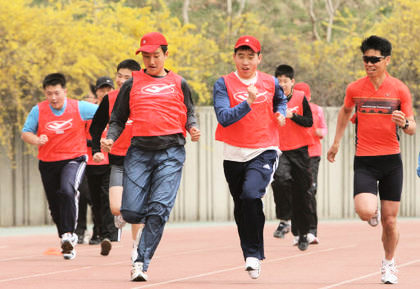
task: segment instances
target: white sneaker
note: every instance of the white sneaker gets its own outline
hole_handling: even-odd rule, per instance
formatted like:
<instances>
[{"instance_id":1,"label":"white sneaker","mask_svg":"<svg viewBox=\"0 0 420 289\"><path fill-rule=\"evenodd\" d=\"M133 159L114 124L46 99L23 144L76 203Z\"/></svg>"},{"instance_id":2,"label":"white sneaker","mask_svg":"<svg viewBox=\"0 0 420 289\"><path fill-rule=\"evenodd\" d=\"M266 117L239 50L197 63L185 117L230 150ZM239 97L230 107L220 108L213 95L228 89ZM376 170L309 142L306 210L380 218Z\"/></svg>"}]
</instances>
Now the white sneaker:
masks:
<instances>
[{"instance_id":1,"label":"white sneaker","mask_svg":"<svg viewBox=\"0 0 420 289\"><path fill-rule=\"evenodd\" d=\"M257 279L259 277L261 269L260 261L258 258L252 257L247 257L246 259L245 270L248 271L249 276L253 279Z\"/></svg>"},{"instance_id":2,"label":"white sneaker","mask_svg":"<svg viewBox=\"0 0 420 289\"><path fill-rule=\"evenodd\" d=\"M147 281L148 277L146 273L143 270L143 263L141 262L136 262L132 265L131 274L131 281Z\"/></svg>"},{"instance_id":3,"label":"white sneaker","mask_svg":"<svg viewBox=\"0 0 420 289\"><path fill-rule=\"evenodd\" d=\"M368 224L374 227L378 225L379 224L381 219L380 210L378 209L376 213L377 214L372 217L372 218L368 220Z\"/></svg>"},{"instance_id":4,"label":"white sneaker","mask_svg":"<svg viewBox=\"0 0 420 289\"><path fill-rule=\"evenodd\" d=\"M310 245L311 244L319 244L319 240L314 234L310 233L307 234L307 239Z\"/></svg>"},{"instance_id":5,"label":"white sneaker","mask_svg":"<svg viewBox=\"0 0 420 289\"><path fill-rule=\"evenodd\" d=\"M117 215L119 216L114 216L114 224L116 228L121 229L125 226L126 222L121 215Z\"/></svg>"},{"instance_id":6,"label":"white sneaker","mask_svg":"<svg viewBox=\"0 0 420 289\"><path fill-rule=\"evenodd\" d=\"M78 239L78 238L77 234L73 233L66 233L62 235L61 240L61 246L62 252L64 259L69 260L74 259L76 256L76 252L75 247L77 243Z\"/></svg>"},{"instance_id":7,"label":"white sneaker","mask_svg":"<svg viewBox=\"0 0 420 289\"><path fill-rule=\"evenodd\" d=\"M292 246L293 244L293 246L297 246L298 245L299 237L300 236L293 236Z\"/></svg>"},{"instance_id":8,"label":"white sneaker","mask_svg":"<svg viewBox=\"0 0 420 289\"><path fill-rule=\"evenodd\" d=\"M381 272L382 275L381 280L384 284L397 284L398 282L398 278L396 275L397 271L398 272L395 266L395 262L394 262L387 264L386 265L384 261L382 261L382 265Z\"/></svg>"}]
</instances>

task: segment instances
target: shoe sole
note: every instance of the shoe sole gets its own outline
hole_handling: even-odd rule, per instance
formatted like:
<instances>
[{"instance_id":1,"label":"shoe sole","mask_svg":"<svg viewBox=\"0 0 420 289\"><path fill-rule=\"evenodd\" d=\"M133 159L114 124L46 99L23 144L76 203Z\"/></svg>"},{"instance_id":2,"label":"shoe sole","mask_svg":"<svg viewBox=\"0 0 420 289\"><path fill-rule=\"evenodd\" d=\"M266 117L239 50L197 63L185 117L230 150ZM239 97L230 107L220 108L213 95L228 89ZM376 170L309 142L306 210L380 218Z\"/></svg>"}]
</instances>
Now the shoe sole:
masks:
<instances>
[{"instance_id":1,"label":"shoe sole","mask_svg":"<svg viewBox=\"0 0 420 289\"><path fill-rule=\"evenodd\" d=\"M72 253L71 252L74 248L70 241L64 241L61 246L62 251L63 255L66 254Z\"/></svg>"},{"instance_id":2,"label":"shoe sole","mask_svg":"<svg viewBox=\"0 0 420 289\"><path fill-rule=\"evenodd\" d=\"M100 254L104 256L110 255L109 254L110 250L111 252L112 246L111 241L107 240L103 240L101 243L101 250Z\"/></svg>"},{"instance_id":3,"label":"shoe sole","mask_svg":"<svg viewBox=\"0 0 420 289\"><path fill-rule=\"evenodd\" d=\"M73 251L73 253L65 254L63 254L64 259L67 260L71 260L75 258L76 256L76 251Z\"/></svg>"},{"instance_id":4,"label":"shoe sole","mask_svg":"<svg viewBox=\"0 0 420 289\"><path fill-rule=\"evenodd\" d=\"M308 249L308 244L298 244L298 246L299 250L304 251Z\"/></svg>"},{"instance_id":5,"label":"shoe sole","mask_svg":"<svg viewBox=\"0 0 420 289\"><path fill-rule=\"evenodd\" d=\"M134 278L133 278L130 280L136 282L141 281L139 282L143 281L147 281L147 278L144 276L140 274L138 275Z\"/></svg>"},{"instance_id":6,"label":"shoe sole","mask_svg":"<svg viewBox=\"0 0 420 289\"><path fill-rule=\"evenodd\" d=\"M285 238L285 235L291 231L288 230L286 231L276 231L273 233L273 237L278 238Z\"/></svg>"}]
</instances>

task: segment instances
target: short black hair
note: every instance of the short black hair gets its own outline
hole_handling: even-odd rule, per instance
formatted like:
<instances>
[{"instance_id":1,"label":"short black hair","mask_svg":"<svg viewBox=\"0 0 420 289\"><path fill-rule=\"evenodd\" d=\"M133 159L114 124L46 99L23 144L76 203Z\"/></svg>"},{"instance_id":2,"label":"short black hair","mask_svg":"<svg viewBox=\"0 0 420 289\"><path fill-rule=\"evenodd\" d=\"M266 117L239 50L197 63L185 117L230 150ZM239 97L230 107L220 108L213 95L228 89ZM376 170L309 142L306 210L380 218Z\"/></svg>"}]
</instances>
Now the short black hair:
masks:
<instances>
[{"instance_id":1,"label":"short black hair","mask_svg":"<svg viewBox=\"0 0 420 289\"><path fill-rule=\"evenodd\" d=\"M119 63L117 67L117 71L119 71L121 69L128 69L132 71L139 71L141 68L140 64L135 60L131 59L126 59Z\"/></svg>"},{"instance_id":2,"label":"short black hair","mask_svg":"<svg viewBox=\"0 0 420 289\"><path fill-rule=\"evenodd\" d=\"M166 53L168 49L168 45L162 45L160 46L164 54L165 53Z\"/></svg>"},{"instance_id":3,"label":"short black hair","mask_svg":"<svg viewBox=\"0 0 420 289\"><path fill-rule=\"evenodd\" d=\"M294 79L294 70L291 66L286 64L282 64L277 67L275 71L275 77L283 76L283 75L291 79Z\"/></svg>"},{"instance_id":4,"label":"short black hair","mask_svg":"<svg viewBox=\"0 0 420 289\"><path fill-rule=\"evenodd\" d=\"M44 89L48 86L52 86L61 85L62 89L66 87L66 81L65 76L61 73L51 73L46 76L43 81L43 89Z\"/></svg>"},{"instance_id":5,"label":"short black hair","mask_svg":"<svg viewBox=\"0 0 420 289\"><path fill-rule=\"evenodd\" d=\"M371 49L380 51L382 56L389 56L391 55L392 47L391 43L387 39L374 35L371 36L363 40L361 45L360 48L362 53L364 53L368 50Z\"/></svg>"},{"instance_id":6,"label":"short black hair","mask_svg":"<svg viewBox=\"0 0 420 289\"><path fill-rule=\"evenodd\" d=\"M243 46L240 46L236 48L234 48L234 54L238 53L237 52L237 51L242 50L250 50L255 53L255 51L250 47L245 45L241 45ZM260 55L261 52L259 52L261 51L257 52L257 55Z\"/></svg>"}]
</instances>

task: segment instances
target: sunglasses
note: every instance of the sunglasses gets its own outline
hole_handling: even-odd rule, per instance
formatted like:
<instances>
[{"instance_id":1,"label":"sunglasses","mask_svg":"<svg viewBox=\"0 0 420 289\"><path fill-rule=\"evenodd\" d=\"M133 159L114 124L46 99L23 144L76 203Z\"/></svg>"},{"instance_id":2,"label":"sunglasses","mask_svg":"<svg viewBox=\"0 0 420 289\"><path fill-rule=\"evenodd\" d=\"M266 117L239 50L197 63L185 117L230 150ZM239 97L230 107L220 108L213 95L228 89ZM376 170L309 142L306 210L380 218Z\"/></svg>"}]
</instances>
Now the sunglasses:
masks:
<instances>
[{"instance_id":1,"label":"sunglasses","mask_svg":"<svg viewBox=\"0 0 420 289\"><path fill-rule=\"evenodd\" d=\"M386 57L382 56L363 56L363 60L365 63L369 63L369 62L373 64L380 62L380 61Z\"/></svg>"}]
</instances>

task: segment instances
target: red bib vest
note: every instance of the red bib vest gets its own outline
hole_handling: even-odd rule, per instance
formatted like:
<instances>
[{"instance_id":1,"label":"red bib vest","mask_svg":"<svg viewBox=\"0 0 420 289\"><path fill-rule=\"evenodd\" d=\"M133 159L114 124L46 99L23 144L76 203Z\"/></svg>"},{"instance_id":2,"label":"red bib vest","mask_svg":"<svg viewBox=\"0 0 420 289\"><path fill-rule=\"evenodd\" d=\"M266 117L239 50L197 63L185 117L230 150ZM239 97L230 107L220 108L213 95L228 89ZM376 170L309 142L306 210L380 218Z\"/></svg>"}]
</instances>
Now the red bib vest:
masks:
<instances>
[{"instance_id":1,"label":"red bib vest","mask_svg":"<svg viewBox=\"0 0 420 289\"><path fill-rule=\"evenodd\" d=\"M39 145L38 156L38 160L50 162L72 159L86 154L87 152L86 140L84 127L85 123L81 118L78 106L78 101L73 99L67 98L67 102L65 110L62 115L56 116L52 111L47 100L38 104L39 114L37 135L39 136L43 134L48 137L48 142L40 147Z\"/></svg>"},{"instance_id":2,"label":"red bib vest","mask_svg":"<svg viewBox=\"0 0 420 289\"><path fill-rule=\"evenodd\" d=\"M119 137L114 143L111 150L110 154L121 156L125 156L129 146L130 146L132 135L132 125L133 123L131 119L128 119L125 125L125 127L123 131ZM111 116L112 110L113 108L119 92L119 90L114 90L108 93L109 107L109 116Z\"/></svg>"},{"instance_id":3,"label":"red bib vest","mask_svg":"<svg viewBox=\"0 0 420 289\"><path fill-rule=\"evenodd\" d=\"M279 129L280 141L280 151L287 151L297 149L312 144L313 140L311 134L311 127L307 128L297 124L292 120L286 117L286 124ZM302 102L304 97L304 93L302 91L294 90L291 98L288 103L288 109L292 109L294 113L299 115L303 115L303 109Z\"/></svg>"},{"instance_id":4,"label":"red bib vest","mask_svg":"<svg viewBox=\"0 0 420 289\"><path fill-rule=\"evenodd\" d=\"M108 153L103 152L104 156L104 160L100 162L96 162L93 160L92 147L89 147L88 145L87 150L88 159L87 161L87 165L105 165L109 164L109 162ZM86 136L87 140L92 140L92 138L89 131L92 121L93 120L89 120L87 121L86 122ZM101 136L102 138L106 138L106 136L108 125L104 130Z\"/></svg>"},{"instance_id":5,"label":"red bib vest","mask_svg":"<svg viewBox=\"0 0 420 289\"><path fill-rule=\"evenodd\" d=\"M130 114L129 118L133 121L132 136L160 136L181 133L186 137L186 131L185 127L187 118L187 109L184 103L184 96L181 87L181 83L182 77L170 71L164 78L156 78L148 75L141 70L133 72L133 85L130 94Z\"/></svg>"},{"instance_id":6,"label":"red bib vest","mask_svg":"<svg viewBox=\"0 0 420 289\"><path fill-rule=\"evenodd\" d=\"M321 121L319 117L319 113L318 112L321 108L317 105L313 103L310 103L313 119L313 124L311 132L313 139L313 143L309 146L308 151L310 157L321 156L322 152L321 138L316 134L316 130L319 126L319 124Z\"/></svg>"},{"instance_id":7,"label":"red bib vest","mask_svg":"<svg viewBox=\"0 0 420 289\"><path fill-rule=\"evenodd\" d=\"M275 82L273 76L263 73L258 71L258 78L255 86L258 91L257 98L251 106L251 111L240 120L226 127L218 124L216 131L216 140L221 141L233 146L245 148L262 148L279 145L278 129L278 125L274 116L273 109L273 97L275 93ZM233 72L225 76L223 76L230 102L230 106L234 107L247 99L248 96L247 87Z\"/></svg>"}]
</instances>

